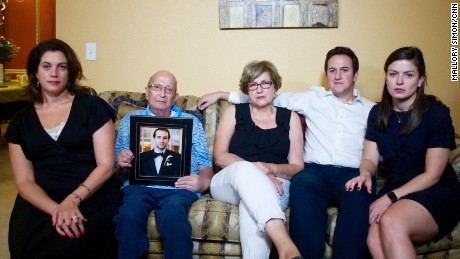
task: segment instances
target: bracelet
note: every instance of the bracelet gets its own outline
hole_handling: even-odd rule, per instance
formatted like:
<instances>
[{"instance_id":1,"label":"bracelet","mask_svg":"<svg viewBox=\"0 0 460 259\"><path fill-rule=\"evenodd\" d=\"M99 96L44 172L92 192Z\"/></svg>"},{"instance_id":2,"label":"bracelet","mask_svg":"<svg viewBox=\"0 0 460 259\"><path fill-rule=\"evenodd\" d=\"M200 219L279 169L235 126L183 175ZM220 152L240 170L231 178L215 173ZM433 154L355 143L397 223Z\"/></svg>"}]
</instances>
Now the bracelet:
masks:
<instances>
[{"instance_id":1,"label":"bracelet","mask_svg":"<svg viewBox=\"0 0 460 259\"><path fill-rule=\"evenodd\" d=\"M84 187L89 193L91 198L93 195L91 190L86 184L82 183L78 186L80 186Z\"/></svg>"},{"instance_id":2,"label":"bracelet","mask_svg":"<svg viewBox=\"0 0 460 259\"><path fill-rule=\"evenodd\" d=\"M392 204L396 202L397 200L398 202L398 199L394 192L392 191L388 193L387 194L387 195L390 200Z\"/></svg>"},{"instance_id":3,"label":"bracelet","mask_svg":"<svg viewBox=\"0 0 460 259\"><path fill-rule=\"evenodd\" d=\"M82 200L80 196L76 193L72 192L74 193L70 193L73 195L75 199L79 199L81 203L82 201Z\"/></svg>"}]
</instances>

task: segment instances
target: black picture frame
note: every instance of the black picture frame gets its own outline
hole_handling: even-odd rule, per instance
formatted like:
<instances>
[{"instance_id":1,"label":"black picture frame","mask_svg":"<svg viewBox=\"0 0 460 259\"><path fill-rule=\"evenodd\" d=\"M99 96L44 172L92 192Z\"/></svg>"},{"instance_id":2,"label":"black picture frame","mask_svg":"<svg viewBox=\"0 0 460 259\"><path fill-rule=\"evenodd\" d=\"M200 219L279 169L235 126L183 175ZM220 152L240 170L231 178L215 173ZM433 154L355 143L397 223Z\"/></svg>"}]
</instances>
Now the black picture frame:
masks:
<instances>
[{"instance_id":1,"label":"black picture frame","mask_svg":"<svg viewBox=\"0 0 460 259\"><path fill-rule=\"evenodd\" d=\"M135 154L129 174L129 185L150 185L173 186L177 179L190 174L191 155L193 122L192 118L163 117L138 115L130 117L130 149ZM163 174L164 170L160 169L160 173L156 173L156 169L152 171L148 168L154 168L153 151L153 132L159 128L166 128L170 133L170 137L167 149L162 161L161 166L167 168L170 172ZM179 160L175 153L180 155ZM169 152L169 156L166 152Z\"/></svg>"}]
</instances>

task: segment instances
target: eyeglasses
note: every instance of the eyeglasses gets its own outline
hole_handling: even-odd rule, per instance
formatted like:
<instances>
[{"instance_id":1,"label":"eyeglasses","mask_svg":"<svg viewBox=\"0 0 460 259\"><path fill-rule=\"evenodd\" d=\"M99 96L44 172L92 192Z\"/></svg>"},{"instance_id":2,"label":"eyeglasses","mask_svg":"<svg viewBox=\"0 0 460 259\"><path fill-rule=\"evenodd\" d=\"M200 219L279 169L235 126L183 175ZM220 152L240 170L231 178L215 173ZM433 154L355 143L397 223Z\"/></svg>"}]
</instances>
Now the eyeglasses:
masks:
<instances>
[{"instance_id":1,"label":"eyeglasses","mask_svg":"<svg viewBox=\"0 0 460 259\"><path fill-rule=\"evenodd\" d=\"M148 88L154 91L159 92L163 90L164 89L166 94L174 94L176 93L176 89L171 87L164 86L157 84L153 84L155 85L148 85Z\"/></svg>"},{"instance_id":2,"label":"eyeglasses","mask_svg":"<svg viewBox=\"0 0 460 259\"><path fill-rule=\"evenodd\" d=\"M255 82L248 84L248 89L252 91L257 90L257 89L260 85L262 89L267 89L271 87L273 83L272 81L263 81L260 83L255 83Z\"/></svg>"}]
</instances>

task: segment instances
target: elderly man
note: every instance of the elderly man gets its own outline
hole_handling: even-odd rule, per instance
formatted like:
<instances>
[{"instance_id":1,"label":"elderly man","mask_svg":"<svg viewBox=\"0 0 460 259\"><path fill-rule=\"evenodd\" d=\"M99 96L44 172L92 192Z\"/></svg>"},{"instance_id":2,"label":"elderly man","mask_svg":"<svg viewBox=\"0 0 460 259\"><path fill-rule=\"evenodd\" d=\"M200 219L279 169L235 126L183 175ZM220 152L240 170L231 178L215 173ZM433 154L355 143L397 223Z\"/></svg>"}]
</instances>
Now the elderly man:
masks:
<instances>
[{"instance_id":1,"label":"elderly man","mask_svg":"<svg viewBox=\"0 0 460 259\"><path fill-rule=\"evenodd\" d=\"M129 185L125 183L124 188L123 203L114 219L116 227L115 234L119 244L119 258L139 258L145 256L148 250L149 244L146 232L148 215L154 210L159 231L164 243L164 258L192 258L191 226L187 217L188 210L192 203L202 194L199 193L208 190L213 173L211 161L202 125L196 117L182 112L174 103L178 98L176 77L171 73L166 71L159 71L152 75L145 89L148 102L146 110L133 111L124 116L121 122L116 142L116 157L119 167L126 169L132 166L133 152L129 150L130 130L130 115L140 115L193 118L192 153L190 175L179 178L174 187L158 186Z\"/></svg>"},{"instance_id":2,"label":"elderly man","mask_svg":"<svg viewBox=\"0 0 460 259\"><path fill-rule=\"evenodd\" d=\"M306 139L304 147L304 170L299 172L291 178L290 197L291 210L290 215L290 235L304 258L322 258L325 250L326 230L328 217L327 208L331 206L338 206L338 216L333 243L333 258L365 258L367 254L366 240L368 231L368 216L371 197L364 189L353 193L345 191L345 183L350 179L359 175L359 167L362 155L364 138L368 114L374 103L361 97L354 84L358 77L359 64L358 59L353 51L346 47L336 47L327 53L324 66L330 91L326 91L325 87L312 87L309 91L283 94L274 100L274 105L287 108L304 115L307 126L305 135ZM202 109L219 99L227 99L233 103L237 103L249 100L244 94L217 92L202 97L198 103L198 107Z\"/></svg>"}]
</instances>

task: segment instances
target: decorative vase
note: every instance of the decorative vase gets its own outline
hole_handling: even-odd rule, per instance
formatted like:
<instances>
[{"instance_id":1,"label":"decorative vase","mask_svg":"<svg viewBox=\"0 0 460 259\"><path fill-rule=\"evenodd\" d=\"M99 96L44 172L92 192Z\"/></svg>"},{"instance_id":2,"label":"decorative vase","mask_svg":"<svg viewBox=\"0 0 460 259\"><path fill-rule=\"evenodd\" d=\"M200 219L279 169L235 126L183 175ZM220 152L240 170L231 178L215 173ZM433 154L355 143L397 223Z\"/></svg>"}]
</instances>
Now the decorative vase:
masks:
<instances>
[{"instance_id":1,"label":"decorative vase","mask_svg":"<svg viewBox=\"0 0 460 259\"><path fill-rule=\"evenodd\" d=\"M0 63L0 84L3 84L4 83L3 76L4 75L3 70L3 65L4 64Z\"/></svg>"}]
</instances>

